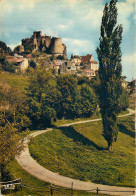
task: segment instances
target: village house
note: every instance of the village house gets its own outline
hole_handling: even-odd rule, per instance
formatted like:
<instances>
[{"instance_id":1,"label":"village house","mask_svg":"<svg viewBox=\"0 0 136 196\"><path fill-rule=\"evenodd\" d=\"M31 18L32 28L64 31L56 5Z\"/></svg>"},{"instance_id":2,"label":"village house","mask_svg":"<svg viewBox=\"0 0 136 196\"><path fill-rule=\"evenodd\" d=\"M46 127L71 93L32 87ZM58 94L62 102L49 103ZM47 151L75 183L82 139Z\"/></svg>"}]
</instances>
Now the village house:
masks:
<instances>
[{"instance_id":1,"label":"village house","mask_svg":"<svg viewBox=\"0 0 136 196\"><path fill-rule=\"evenodd\" d=\"M94 70L90 69L85 69L81 72L81 76L84 76L89 78L90 79L96 76L96 74Z\"/></svg>"},{"instance_id":2,"label":"village house","mask_svg":"<svg viewBox=\"0 0 136 196\"><path fill-rule=\"evenodd\" d=\"M6 61L10 63L13 63L16 67L16 71L17 73L19 69L21 72L21 73L25 73L28 68L29 64L28 65L28 60L22 56L16 54L13 56L9 56L11 55L6 56Z\"/></svg>"},{"instance_id":3,"label":"village house","mask_svg":"<svg viewBox=\"0 0 136 196\"><path fill-rule=\"evenodd\" d=\"M76 70L80 70L81 59L80 58L78 55L75 55L71 57L71 61L75 64L76 68Z\"/></svg>"},{"instance_id":4,"label":"village house","mask_svg":"<svg viewBox=\"0 0 136 196\"><path fill-rule=\"evenodd\" d=\"M67 73L72 74L76 74L77 70L77 68L75 64L75 63L70 60L66 60L68 61L64 61L59 67L59 72L60 74Z\"/></svg>"},{"instance_id":5,"label":"village house","mask_svg":"<svg viewBox=\"0 0 136 196\"><path fill-rule=\"evenodd\" d=\"M67 73L67 66L64 62L63 64L59 66L58 74L59 72L59 74L63 74Z\"/></svg>"},{"instance_id":6,"label":"village house","mask_svg":"<svg viewBox=\"0 0 136 196\"><path fill-rule=\"evenodd\" d=\"M74 62L70 61L66 61L65 63L67 67L67 72L76 71L76 67Z\"/></svg>"},{"instance_id":7,"label":"village house","mask_svg":"<svg viewBox=\"0 0 136 196\"><path fill-rule=\"evenodd\" d=\"M63 60L55 59L57 60L50 61L52 62L51 69L53 69L54 70L56 75L58 75L60 72L60 68L65 61ZM63 68L61 68L61 69L63 73Z\"/></svg>"},{"instance_id":8,"label":"village house","mask_svg":"<svg viewBox=\"0 0 136 196\"><path fill-rule=\"evenodd\" d=\"M99 70L98 69L98 63L95 61L94 60L93 56L88 54L86 56L82 56L80 57L81 59L81 63L84 65L85 69L91 69L95 71Z\"/></svg>"}]
</instances>

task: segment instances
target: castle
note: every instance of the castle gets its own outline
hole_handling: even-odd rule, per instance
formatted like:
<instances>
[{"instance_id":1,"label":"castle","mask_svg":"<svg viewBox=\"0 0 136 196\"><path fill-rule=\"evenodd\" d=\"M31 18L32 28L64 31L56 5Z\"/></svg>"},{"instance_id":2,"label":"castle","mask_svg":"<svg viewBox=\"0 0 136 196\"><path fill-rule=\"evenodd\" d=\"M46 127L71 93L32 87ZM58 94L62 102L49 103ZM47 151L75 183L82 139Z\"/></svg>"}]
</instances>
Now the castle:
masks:
<instances>
[{"instance_id":1,"label":"castle","mask_svg":"<svg viewBox=\"0 0 136 196\"><path fill-rule=\"evenodd\" d=\"M56 56L64 56L62 57L67 58L66 47L62 42L61 38L47 36L46 34L44 35L42 35L41 31L35 31L31 37L22 40L22 45L17 46L16 49L18 53L28 52L33 52L37 51L44 52L48 54L50 54Z\"/></svg>"}]
</instances>

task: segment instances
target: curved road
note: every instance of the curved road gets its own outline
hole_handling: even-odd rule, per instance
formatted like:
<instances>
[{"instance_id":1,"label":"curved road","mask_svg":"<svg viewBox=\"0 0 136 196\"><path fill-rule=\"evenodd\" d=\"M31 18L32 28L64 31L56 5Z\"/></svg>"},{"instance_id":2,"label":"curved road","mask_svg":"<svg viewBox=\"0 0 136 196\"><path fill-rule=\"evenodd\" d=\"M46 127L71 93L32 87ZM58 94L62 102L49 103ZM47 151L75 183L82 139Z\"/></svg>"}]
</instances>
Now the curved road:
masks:
<instances>
[{"instance_id":1,"label":"curved road","mask_svg":"<svg viewBox=\"0 0 136 196\"><path fill-rule=\"evenodd\" d=\"M77 180L63 176L60 175L56 173L54 173L46 169L37 163L30 155L28 147L28 144L30 140L29 138L26 138L24 142L24 143L26 147L19 157L16 157L16 159L22 168L28 172L30 174L36 177L41 180L52 183L53 184L64 187L71 188L72 182L73 184L73 189L76 190L90 190L95 189L94 193L95 192L96 193L97 186L100 190L106 190L106 192L104 191L100 191L100 193L111 195L117 195L128 196L132 196L135 189L134 188L124 187L111 186L105 185L97 184L90 182L86 182L78 180ZM68 126L81 123L92 122L102 120L100 119L96 119L92 120L89 120L72 123L63 125L61 126ZM48 129L40 131L35 132L31 134L30 133L30 137L36 137L37 135L53 130L48 128ZM124 115L118 116L121 117L131 115L135 113L133 110L129 109L129 113Z\"/></svg>"}]
</instances>

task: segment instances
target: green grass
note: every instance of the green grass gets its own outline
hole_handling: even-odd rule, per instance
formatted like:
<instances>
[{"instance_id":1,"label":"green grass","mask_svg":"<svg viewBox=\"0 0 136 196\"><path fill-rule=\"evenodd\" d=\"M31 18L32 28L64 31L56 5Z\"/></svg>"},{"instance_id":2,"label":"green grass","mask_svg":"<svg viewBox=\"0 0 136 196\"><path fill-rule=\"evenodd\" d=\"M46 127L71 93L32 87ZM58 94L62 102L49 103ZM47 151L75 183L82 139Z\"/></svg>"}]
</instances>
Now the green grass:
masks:
<instances>
[{"instance_id":1,"label":"green grass","mask_svg":"<svg viewBox=\"0 0 136 196\"><path fill-rule=\"evenodd\" d=\"M12 86L20 89L21 90L25 90L26 87L27 89L28 83L28 77L24 75L19 75L15 73L11 73L2 71L2 73L0 70L0 76L1 80L2 80L8 84Z\"/></svg>"},{"instance_id":2,"label":"green grass","mask_svg":"<svg viewBox=\"0 0 136 196\"><path fill-rule=\"evenodd\" d=\"M11 175L12 174L11 178L14 179L22 178L21 179L23 184L36 189L36 190L34 190L34 189L22 187L22 192L19 186L16 190L17 191L9 191L3 192L3 194L10 195L15 196L13 195L20 196L30 195L35 196L49 196L50 194L50 188L49 188L51 184L50 183L41 181L27 173L26 171L22 169L20 165L14 160L7 166L8 172L9 170ZM52 185L54 188L54 186L56 187L58 191L62 191L59 193L54 190L53 191L53 195L56 196L61 196L65 194L71 194L71 190L66 189L68 190L63 189L63 187L59 187L59 186ZM96 195L95 193L91 193L83 191L75 191L74 189L73 194L75 196L92 196ZM41 192L39 191L35 191L38 190L42 190Z\"/></svg>"},{"instance_id":3,"label":"green grass","mask_svg":"<svg viewBox=\"0 0 136 196\"><path fill-rule=\"evenodd\" d=\"M119 133L117 142L113 144L114 151L110 152L106 150L107 144L102 135L102 125L101 121L97 122L81 124L76 125L69 127L56 128L52 131L45 134L40 135L35 138L33 138L29 146L31 154L37 161L39 163L43 166L54 172L70 177L86 181L91 181L97 183L113 185L120 186L128 186L133 187L135 183L135 177L134 173L135 169L134 164L135 153L134 146L134 126L133 115L128 117L124 117L119 119Z\"/></svg>"}]
</instances>

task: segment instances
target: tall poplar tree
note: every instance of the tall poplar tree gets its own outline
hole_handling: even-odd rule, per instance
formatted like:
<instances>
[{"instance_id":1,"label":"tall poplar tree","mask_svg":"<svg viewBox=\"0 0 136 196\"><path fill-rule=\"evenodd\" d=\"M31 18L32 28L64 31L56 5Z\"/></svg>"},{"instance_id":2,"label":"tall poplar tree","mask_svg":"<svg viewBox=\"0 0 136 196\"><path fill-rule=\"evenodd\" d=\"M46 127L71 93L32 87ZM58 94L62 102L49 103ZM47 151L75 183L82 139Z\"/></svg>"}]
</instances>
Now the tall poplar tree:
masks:
<instances>
[{"instance_id":1,"label":"tall poplar tree","mask_svg":"<svg viewBox=\"0 0 136 196\"><path fill-rule=\"evenodd\" d=\"M119 111L119 97L122 90L121 79L121 74L122 70L121 59L122 54L121 52L120 45L122 41L122 34L123 30L122 25L117 25L117 8L116 6L117 0L111 0L109 4L107 3L105 4L105 8L104 8L101 26L100 44L96 51L98 56L99 64L100 89L99 90L100 105L100 109L102 117L103 129L103 135L106 140L108 144L108 149L111 150L113 142L116 142L118 134L117 122L116 118Z\"/></svg>"}]
</instances>

